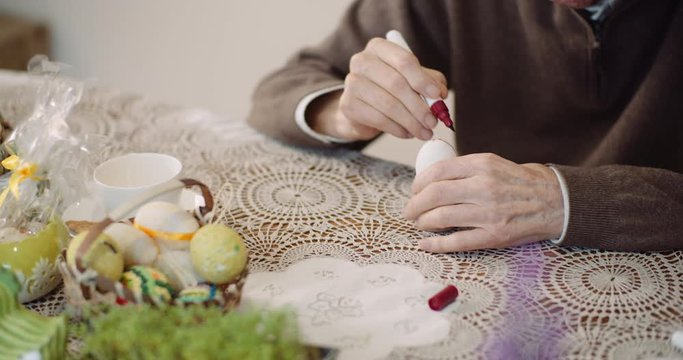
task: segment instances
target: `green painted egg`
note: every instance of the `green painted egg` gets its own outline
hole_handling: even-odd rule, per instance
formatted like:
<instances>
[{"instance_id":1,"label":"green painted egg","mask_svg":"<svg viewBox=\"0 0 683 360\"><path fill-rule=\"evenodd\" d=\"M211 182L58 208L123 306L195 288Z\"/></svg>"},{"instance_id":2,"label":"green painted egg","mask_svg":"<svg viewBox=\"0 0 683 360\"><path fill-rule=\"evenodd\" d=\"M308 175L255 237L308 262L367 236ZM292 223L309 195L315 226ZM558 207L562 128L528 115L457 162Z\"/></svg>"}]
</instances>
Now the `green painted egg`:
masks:
<instances>
[{"instance_id":1,"label":"green painted egg","mask_svg":"<svg viewBox=\"0 0 683 360\"><path fill-rule=\"evenodd\" d=\"M180 292L176 300L179 303L187 304L198 303L203 303L209 301L217 300L218 292L216 285L212 284L200 284L191 286L184 289Z\"/></svg>"},{"instance_id":2,"label":"green painted egg","mask_svg":"<svg viewBox=\"0 0 683 360\"><path fill-rule=\"evenodd\" d=\"M123 274L121 281L124 285L133 292L138 299L142 299L146 295L155 302L168 302L172 299L173 290L166 276L159 271L151 267L138 265L134 266Z\"/></svg>"}]
</instances>

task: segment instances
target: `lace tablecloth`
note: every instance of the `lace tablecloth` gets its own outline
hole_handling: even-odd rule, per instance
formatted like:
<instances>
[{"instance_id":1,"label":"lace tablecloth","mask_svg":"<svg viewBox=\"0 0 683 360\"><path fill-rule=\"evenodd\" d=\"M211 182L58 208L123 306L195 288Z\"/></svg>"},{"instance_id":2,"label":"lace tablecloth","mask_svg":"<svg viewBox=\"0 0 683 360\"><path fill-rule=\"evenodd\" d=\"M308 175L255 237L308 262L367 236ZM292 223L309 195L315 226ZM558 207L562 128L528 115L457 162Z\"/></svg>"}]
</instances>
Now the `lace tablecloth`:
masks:
<instances>
[{"instance_id":1,"label":"lace tablecloth","mask_svg":"<svg viewBox=\"0 0 683 360\"><path fill-rule=\"evenodd\" d=\"M403 264L415 268L431 281L456 285L460 290L459 305L445 314L452 327L448 339L429 346L396 348L389 358L611 358L618 359L683 358L670 344L671 332L683 328L683 252L642 254L561 248L546 242L510 249L447 254L430 254L416 249L417 240L431 234L419 231L401 217L401 210L409 196L414 170L408 167L368 157L353 151L313 151L288 147L257 134L241 122L226 122L205 111L161 104L139 97L99 88L89 88L68 121L75 132L106 135L111 141L106 156L132 152L164 152L180 158L184 165L184 175L208 183L220 204L227 207L224 222L243 235L251 254L250 271L281 271L305 258L327 256L349 260L359 265L386 263ZM25 101L16 100L16 75L1 74L0 79L0 112L9 118L25 112ZM32 309L49 315L61 312L64 306L64 294L58 290L47 297L27 305Z\"/></svg>"}]
</instances>

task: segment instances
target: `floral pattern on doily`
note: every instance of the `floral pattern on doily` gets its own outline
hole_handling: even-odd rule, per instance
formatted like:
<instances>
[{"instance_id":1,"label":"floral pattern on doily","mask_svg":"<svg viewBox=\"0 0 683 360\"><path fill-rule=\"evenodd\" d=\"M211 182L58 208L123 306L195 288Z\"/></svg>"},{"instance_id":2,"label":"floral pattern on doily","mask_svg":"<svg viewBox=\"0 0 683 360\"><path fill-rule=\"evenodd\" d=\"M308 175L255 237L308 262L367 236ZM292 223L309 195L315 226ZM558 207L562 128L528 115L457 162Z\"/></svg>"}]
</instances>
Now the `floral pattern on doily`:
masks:
<instances>
[{"instance_id":1,"label":"floral pattern on doily","mask_svg":"<svg viewBox=\"0 0 683 360\"><path fill-rule=\"evenodd\" d=\"M667 256L658 254L623 254L616 256L610 253L593 251L584 254L569 253L554 258L544 266L550 277L558 280L544 287L544 294L552 304L547 305L561 307L568 313L589 321L599 322L608 320L614 324L638 320L640 324L658 318L675 317L678 312L675 308L680 307L680 300L683 296L683 276L675 271L662 271L664 266L669 263Z\"/></svg>"},{"instance_id":2,"label":"floral pattern on doily","mask_svg":"<svg viewBox=\"0 0 683 360\"><path fill-rule=\"evenodd\" d=\"M307 311L300 312L300 317L307 317L312 326L316 326L329 325L344 318L358 318L364 315L361 302L356 299L350 298L346 296L338 296L325 292L321 292L316 295L314 300L305 306ZM333 278L323 278L329 280Z\"/></svg>"},{"instance_id":3,"label":"floral pattern on doily","mask_svg":"<svg viewBox=\"0 0 683 360\"><path fill-rule=\"evenodd\" d=\"M664 326L660 327L634 326L629 326L625 328L609 327L581 326L565 333L557 339L558 341L554 343L557 350L556 357L575 359L603 358L633 360L638 359L683 359L683 353L675 349L670 341L671 335L674 331L680 330L680 326Z\"/></svg>"},{"instance_id":4,"label":"floral pattern on doily","mask_svg":"<svg viewBox=\"0 0 683 360\"><path fill-rule=\"evenodd\" d=\"M305 221L335 218L347 216L358 211L362 205L353 183L344 177L334 173L320 172L309 169L297 169L278 172L276 168L272 171L263 170L259 173L254 175L252 181L243 183L236 190L238 195L237 199L240 208L261 219L275 219L286 222L297 223Z\"/></svg>"}]
</instances>

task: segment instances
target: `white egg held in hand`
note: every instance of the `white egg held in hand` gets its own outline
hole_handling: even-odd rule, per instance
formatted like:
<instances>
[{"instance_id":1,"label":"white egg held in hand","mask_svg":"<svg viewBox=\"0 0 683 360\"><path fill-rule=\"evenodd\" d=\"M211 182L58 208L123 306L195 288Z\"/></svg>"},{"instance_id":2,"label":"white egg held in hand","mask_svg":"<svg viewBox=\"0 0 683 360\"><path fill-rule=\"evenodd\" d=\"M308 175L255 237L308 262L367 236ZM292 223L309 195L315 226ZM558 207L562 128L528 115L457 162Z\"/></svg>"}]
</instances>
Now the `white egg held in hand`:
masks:
<instances>
[{"instance_id":1,"label":"white egg held in hand","mask_svg":"<svg viewBox=\"0 0 683 360\"><path fill-rule=\"evenodd\" d=\"M415 167L416 175L420 173L435 163L452 157L456 155L455 151L452 146L442 139L434 139L426 142L420 149L416 158Z\"/></svg>"}]
</instances>

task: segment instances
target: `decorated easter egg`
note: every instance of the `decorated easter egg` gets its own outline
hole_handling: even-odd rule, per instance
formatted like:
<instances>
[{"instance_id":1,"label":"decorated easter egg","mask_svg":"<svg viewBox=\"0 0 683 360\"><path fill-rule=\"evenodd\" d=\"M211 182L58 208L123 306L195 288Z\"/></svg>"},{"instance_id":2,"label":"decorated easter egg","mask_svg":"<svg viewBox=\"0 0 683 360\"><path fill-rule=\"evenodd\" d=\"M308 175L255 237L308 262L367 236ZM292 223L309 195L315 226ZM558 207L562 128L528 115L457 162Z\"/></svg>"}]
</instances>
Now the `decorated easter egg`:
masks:
<instances>
[{"instance_id":1,"label":"decorated easter egg","mask_svg":"<svg viewBox=\"0 0 683 360\"><path fill-rule=\"evenodd\" d=\"M143 205L137 212L135 216L134 226L147 234L156 240L162 251L167 250L179 250L188 249L190 240L199 227L198 221L188 212L177 205L167 202L155 201Z\"/></svg>"},{"instance_id":2,"label":"decorated easter egg","mask_svg":"<svg viewBox=\"0 0 683 360\"><path fill-rule=\"evenodd\" d=\"M145 295L155 302L168 302L172 299L173 290L168 281L167 277L159 271L149 266L137 265L125 272L121 278L121 282L129 289L130 289L138 300L142 300Z\"/></svg>"},{"instance_id":3,"label":"decorated easter egg","mask_svg":"<svg viewBox=\"0 0 683 360\"><path fill-rule=\"evenodd\" d=\"M181 291L176 299L176 302L185 304L198 303L202 303L210 301L220 301L222 298L218 296L219 292L215 284L200 284L186 288Z\"/></svg>"},{"instance_id":4,"label":"decorated easter egg","mask_svg":"<svg viewBox=\"0 0 683 360\"><path fill-rule=\"evenodd\" d=\"M442 139L433 139L435 140L430 140L424 143L417 154L415 165L416 175L420 173L435 163L452 157L456 155L455 151L451 145Z\"/></svg>"},{"instance_id":5,"label":"decorated easter egg","mask_svg":"<svg viewBox=\"0 0 683 360\"><path fill-rule=\"evenodd\" d=\"M159 250L154 240L145 233L129 224L119 223L115 223L108 226L103 232L110 236L117 244L123 254L125 266L128 267L135 265L144 265L153 263L157 257Z\"/></svg>"},{"instance_id":6,"label":"decorated easter egg","mask_svg":"<svg viewBox=\"0 0 683 360\"><path fill-rule=\"evenodd\" d=\"M81 260L83 267L95 270L99 276L105 277L114 281L118 281L124 269L124 262L122 253L116 244L109 235L104 234L100 234L86 251ZM87 231L79 234L71 240L67 250L67 264L76 268L76 254L88 233Z\"/></svg>"},{"instance_id":7,"label":"decorated easter egg","mask_svg":"<svg viewBox=\"0 0 683 360\"><path fill-rule=\"evenodd\" d=\"M192 264L191 256L189 251L182 251L174 250L161 253L154 263L154 267L166 275L170 284L174 290L179 291L188 287L196 285L204 280L196 272Z\"/></svg>"},{"instance_id":8,"label":"decorated easter egg","mask_svg":"<svg viewBox=\"0 0 683 360\"><path fill-rule=\"evenodd\" d=\"M192 263L196 271L206 280L213 283L220 284L229 282L236 278L245 268L247 261L247 250L241 237L233 230L221 224L210 224L204 226L197 231L193 237L191 243L190 248L192 259Z\"/></svg>"}]
</instances>

